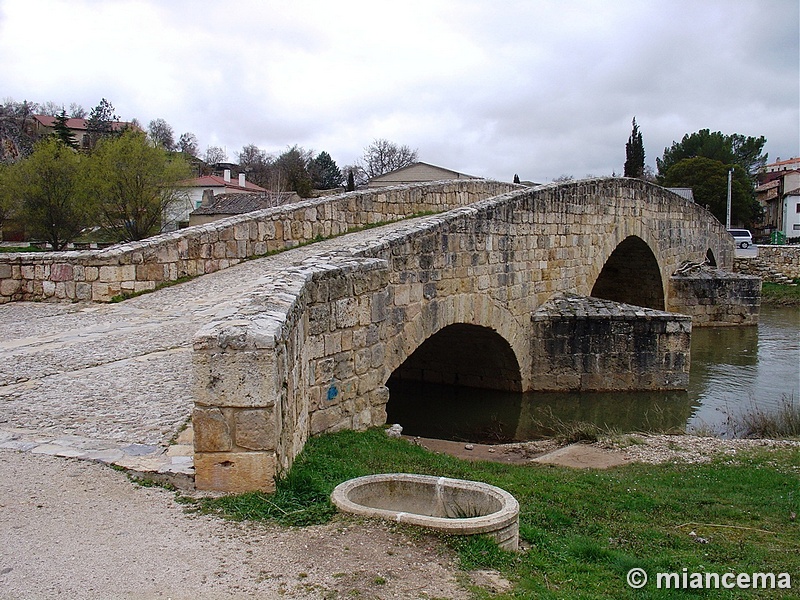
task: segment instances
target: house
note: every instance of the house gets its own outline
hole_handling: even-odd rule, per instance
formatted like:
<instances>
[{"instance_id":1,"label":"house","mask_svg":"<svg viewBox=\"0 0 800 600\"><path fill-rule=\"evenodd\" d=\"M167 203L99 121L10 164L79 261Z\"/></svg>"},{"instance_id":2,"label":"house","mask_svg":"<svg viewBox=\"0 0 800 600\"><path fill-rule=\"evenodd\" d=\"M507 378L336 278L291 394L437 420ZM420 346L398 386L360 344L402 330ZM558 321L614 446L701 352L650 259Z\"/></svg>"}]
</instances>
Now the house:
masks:
<instances>
[{"instance_id":1,"label":"house","mask_svg":"<svg viewBox=\"0 0 800 600\"><path fill-rule=\"evenodd\" d=\"M415 183L459 179L480 179L482 178L464 174L448 169L422 162L417 162L410 165L370 179L368 183L369 188L383 187Z\"/></svg>"},{"instance_id":2,"label":"house","mask_svg":"<svg viewBox=\"0 0 800 600\"><path fill-rule=\"evenodd\" d=\"M764 210L764 219L763 224L759 229L760 234L769 235L773 232L779 232L788 238L800 237L800 157L787 160L780 160L766 166L758 176L759 185L755 190L756 198Z\"/></svg>"},{"instance_id":3,"label":"house","mask_svg":"<svg viewBox=\"0 0 800 600\"><path fill-rule=\"evenodd\" d=\"M88 130L88 120L83 118L68 118L66 124L79 148L86 149L90 147L90 138ZM34 134L37 138L47 136L55 133L55 124L57 117L48 115L33 115L33 120ZM127 128L139 128L135 123L118 121L110 123L113 131L120 131Z\"/></svg>"},{"instance_id":4,"label":"house","mask_svg":"<svg viewBox=\"0 0 800 600\"><path fill-rule=\"evenodd\" d=\"M187 180L180 184L186 191L184 198L179 202L175 203L166 210L163 219L162 231L173 231L189 225L191 212L201 207L206 197L206 205L210 203L209 199L218 195L233 193L242 194L265 193L266 189L247 181L244 173L240 173L237 178L232 179L230 169L225 169L222 175L206 175Z\"/></svg>"},{"instance_id":5,"label":"house","mask_svg":"<svg viewBox=\"0 0 800 600\"><path fill-rule=\"evenodd\" d=\"M256 193L227 193L214 196L206 194L204 203L189 214L189 225L193 226L208 223L223 218L287 204L302 200L296 192L274 192L265 191Z\"/></svg>"}]
</instances>

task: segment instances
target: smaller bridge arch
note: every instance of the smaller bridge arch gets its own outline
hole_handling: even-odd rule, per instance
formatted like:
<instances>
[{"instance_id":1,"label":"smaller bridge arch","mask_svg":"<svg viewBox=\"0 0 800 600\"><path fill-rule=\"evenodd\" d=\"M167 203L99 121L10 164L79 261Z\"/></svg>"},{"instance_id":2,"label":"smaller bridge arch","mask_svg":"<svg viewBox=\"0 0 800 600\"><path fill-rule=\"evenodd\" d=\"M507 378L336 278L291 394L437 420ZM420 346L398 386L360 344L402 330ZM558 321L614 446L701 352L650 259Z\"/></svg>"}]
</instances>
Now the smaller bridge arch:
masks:
<instances>
[{"instance_id":1,"label":"smaller bridge arch","mask_svg":"<svg viewBox=\"0 0 800 600\"><path fill-rule=\"evenodd\" d=\"M659 310L665 310L664 286L658 261L650 247L640 236L630 235L620 242L605 262L595 282L590 295L597 298Z\"/></svg>"}]
</instances>

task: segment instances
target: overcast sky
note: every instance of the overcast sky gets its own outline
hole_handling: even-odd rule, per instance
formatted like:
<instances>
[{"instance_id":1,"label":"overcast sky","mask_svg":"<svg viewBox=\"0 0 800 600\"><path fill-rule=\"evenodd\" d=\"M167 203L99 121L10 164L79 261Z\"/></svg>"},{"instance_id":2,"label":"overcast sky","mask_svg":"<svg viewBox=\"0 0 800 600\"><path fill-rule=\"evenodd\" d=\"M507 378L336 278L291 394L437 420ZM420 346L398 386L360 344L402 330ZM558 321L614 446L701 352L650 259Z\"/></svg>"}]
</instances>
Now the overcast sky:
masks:
<instances>
[{"instance_id":1,"label":"overcast sky","mask_svg":"<svg viewBox=\"0 0 800 600\"><path fill-rule=\"evenodd\" d=\"M458 0L337 0L247 0L223 2L202 0L0 0L0 97L38 102L79 103L89 110L105 97L123 120L137 119L144 127L154 118L165 118L178 135L188 131L196 135L202 152L209 145L222 146L233 161L244 144L254 144L275 155L296 144L312 151L328 151L340 167L354 162L374 139L383 138L418 149L420 160L472 175L510 181L516 172L523 179L546 182L565 174L576 176L621 174L634 115L642 131L647 163L653 167L666 146L699 129L766 137L770 161L800 155L800 12L798 0L578 0L526 1Z\"/></svg>"}]
</instances>

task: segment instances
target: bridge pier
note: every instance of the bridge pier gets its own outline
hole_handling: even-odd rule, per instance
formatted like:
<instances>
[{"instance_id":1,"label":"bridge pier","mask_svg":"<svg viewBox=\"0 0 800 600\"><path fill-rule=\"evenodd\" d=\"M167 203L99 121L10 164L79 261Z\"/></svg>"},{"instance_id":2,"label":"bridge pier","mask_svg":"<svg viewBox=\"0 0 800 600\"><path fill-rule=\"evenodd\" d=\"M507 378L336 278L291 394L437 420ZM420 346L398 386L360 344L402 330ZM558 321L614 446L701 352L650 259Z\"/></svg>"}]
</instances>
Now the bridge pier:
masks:
<instances>
[{"instance_id":1,"label":"bridge pier","mask_svg":"<svg viewBox=\"0 0 800 600\"><path fill-rule=\"evenodd\" d=\"M560 294L537 309L532 316L531 351L533 358L530 390L535 391L615 391L682 390L687 389L689 380L691 317L574 294Z\"/></svg>"}]
</instances>

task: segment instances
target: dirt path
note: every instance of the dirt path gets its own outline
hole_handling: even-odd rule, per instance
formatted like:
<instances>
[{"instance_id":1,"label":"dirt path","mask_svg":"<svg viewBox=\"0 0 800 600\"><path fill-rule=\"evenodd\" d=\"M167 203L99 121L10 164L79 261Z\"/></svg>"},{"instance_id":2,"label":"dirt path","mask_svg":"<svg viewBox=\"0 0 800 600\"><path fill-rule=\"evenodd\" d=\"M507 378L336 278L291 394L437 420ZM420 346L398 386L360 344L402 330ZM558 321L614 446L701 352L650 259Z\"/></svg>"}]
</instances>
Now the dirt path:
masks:
<instances>
[{"instance_id":1,"label":"dirt path","mask_svg":"<svg viewBox=\"0 0 800 600\"><path fill-rule=\"evenodd\" d=\"M389 525L339 518L327 525L298 530L254 523L233 523L216 517L187 514L171 493L159 488L144 488L130 482L124 474L92 462L0 450L0 596L3 600L74 599L165 599L180 600L248 598L349 598L356 594L361 598L469 598L453 558L436 539L415 535L413 539Z\"/></svg>"}]
</instances>

